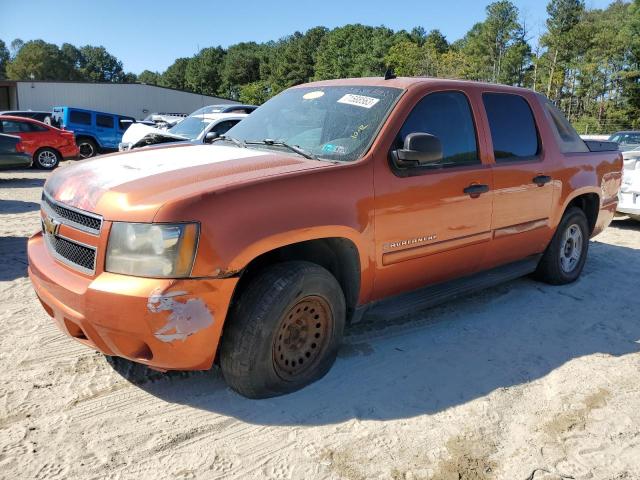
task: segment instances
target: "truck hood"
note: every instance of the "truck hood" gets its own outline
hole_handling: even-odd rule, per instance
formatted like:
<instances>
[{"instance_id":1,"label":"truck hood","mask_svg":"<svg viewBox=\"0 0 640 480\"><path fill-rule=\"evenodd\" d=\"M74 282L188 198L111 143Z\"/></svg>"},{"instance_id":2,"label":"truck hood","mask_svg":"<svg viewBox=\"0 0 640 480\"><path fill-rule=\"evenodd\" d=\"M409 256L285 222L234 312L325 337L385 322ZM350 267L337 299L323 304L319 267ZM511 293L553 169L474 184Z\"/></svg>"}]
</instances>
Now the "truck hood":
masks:
<instances>
[{"instance_id":1,"label":"truck hood","mask_svg":"<svg viewBox=\"0 0 640 480\"><path fill-rule=\"evenodd\" d=\"M46 182L44 189L49 196L60 203L90 212L101 214L108 220L151 221L159 208L166 203L243 184L252 183L268 177L299 171L331 167L330 163L302 158L287 154L233 146L211 145L178 144L172 146L151 148L99 157L57 169Z\"/></svg>"}]
</instances>

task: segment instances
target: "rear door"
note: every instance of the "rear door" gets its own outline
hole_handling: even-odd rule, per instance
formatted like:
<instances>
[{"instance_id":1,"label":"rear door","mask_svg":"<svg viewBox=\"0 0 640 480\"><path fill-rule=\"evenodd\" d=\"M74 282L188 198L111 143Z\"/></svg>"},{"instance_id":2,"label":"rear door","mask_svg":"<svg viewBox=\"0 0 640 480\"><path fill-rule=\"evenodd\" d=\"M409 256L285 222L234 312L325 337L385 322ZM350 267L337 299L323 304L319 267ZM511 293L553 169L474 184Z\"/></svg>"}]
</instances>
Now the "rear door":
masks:
<instances>
[{"instance_id":1,"label":"rear door","mask_svg":"<svg viewBox=\"0 0 640 480\"><path fill-rule=\"evenodd\" d=\"M112 115L96 113L95 118L97 135L100 142L103 147L111 149L117 148L121 137L116 131L116 126L115 117Z\"/></svg>"},{"instance_id":2,"label":"rear door","mask_svg":"<svg viewBox=\"0 0 640 480\"><path fill-rule=\"evenodd\" d=\"M418 132L436 135L442 144L443 156L441 161L428 167L417 167L402 171L395 169L387 159L380 159L374 173L375 198L376 271L374 297L379 298L477 272L491 238L492 185L491 166L482 162L472 108L466 93L461 91L438 91L424 95L409 114L397 135L394 149L401 148L407 135ZM473 186L482 187L476 193L468 189Z\"/></svg>"},{"instance_id":3,"label":"rear door","mask_svg":"<svg viewBox=\"0 0 640 480\"><path fill-rule=\"evenodd\" d=\"M25 152L31 155L39 148L39 141L36 133L29 126L28 121L15 119L1 119L2 127L2 133L20 137Z\"/></svg>"},{"instance_id":4,"label":"rear door","mask_svg":"<svg viewBox=\"0 0 640 480\"><path fill-rule=\"evenodd\" d=\"M487 267L491 267L522 259L530 255L542 252L548 243L550 229L549 224L554 188L550 168L550 159L544 150L532 107L527 98L517 94L497 92L483 92L482 99L489 126L489 140L495 163L493 167L494 195L493 213L491 225L494 240L491 244Z\"/></svg>"}]
</instances>

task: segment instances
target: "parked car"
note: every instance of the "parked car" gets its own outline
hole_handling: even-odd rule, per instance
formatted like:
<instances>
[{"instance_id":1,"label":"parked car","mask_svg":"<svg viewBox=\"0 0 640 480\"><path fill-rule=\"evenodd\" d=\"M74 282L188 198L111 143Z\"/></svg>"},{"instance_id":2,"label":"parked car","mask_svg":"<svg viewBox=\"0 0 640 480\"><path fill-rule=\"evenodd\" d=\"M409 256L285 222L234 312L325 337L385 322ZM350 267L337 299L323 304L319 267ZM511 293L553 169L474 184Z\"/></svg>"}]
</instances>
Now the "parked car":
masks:
<instances>
[{"instance_id":1,"label":"parked car","mask_svg":"<svg viewBox=\"0 0 640 480\"><path fill-rule=\"evenodd\" d=\"M53 108L53 118L63 130L72 130L75 134L81 158L90 158L102 152L116 151L124 133L135 120L133 117L63 106Z\"/></svg>"},{"instance_id":2,"label":"parked car","mask_svg":"<svg viewBox=\"0 0 640 480\"><path fill-rule=\"evenodd\" d=\"M217 113L219 114L192 114L171 128L164 130L141 124L132 125L124 134L119 147L119 151L126 151L136 148L159 144L190 141L196 143L210 143L216 138L224 134L231 128L248 115L246 114Z\"/></svg>"},{"instance_id":3,"label":"parked car","mask_svg":"<svg viewBox=\"0 0 640 480\"><path fill-rule=\"evenodd\" d=\"M138 123L143 123L149 125L154 126L161 129L166 129L170 128L178 123L189 115L185 113L154 113L147 116L143 121Z\"/></svg>"},{"instance_id":4,"label":"parked car","mask_svg":"<svg viewBox=\"0 0 640 480\"><path fill-rule=\"evenodd\" d=\"M567 284L579 278L586 260L590 238L603 231L615 215L623 158L614 143L584 143L560 112L540 94L522 88L449 80L412 78L322 81L290 88L271 99L212 145L178 145L113 155L106 161L88 161L57 171L45 182L41 229L28 242L29 276L45 309L64 332L88 346L162 370L203 370L218 360L228 385L247 397L262 398L294 391L322 377L334 362L346 323L403 315L480 288L528 274L551 284Z\"/></svg>"},{"instance_id":5,"label":"parked car","mask_svg":"<svg viewBox=\"0 0 640 480\"><path fill-rule=\"evenodd\" d=\"M26 153L32 156L34 166L43 169L50 170L55 168L63 158L68 159L77 158L79 151L76 145L73 132L64 131L30 118L7 116L0 116L0 132L20 137Z\"/></svg>"},{"instance_id":6,"label":"parked car","mask_svg":"<svg viewBox=\"0 0 640 480\"><path fill-rule=\"evenodd\" d=\"M622 183L619 196L619 201L617 210L621 215L626 215L635 220L640 221L640 146L634 149L623 152L624 167Z\"/></svg>"},{"instance_id":7,"label":"parked car","mask_svg":"<svg viewBox=\"0 0 640 480\"><path fill-rule=\"evenodd\" d=\"M52 112L48 111L38 111L27 110L23 111L4 111L0 112L0 115L5 115L16 116L34 119L49 125L58 126L54 124L52 117Z\"/></svg>"},{"instance_id":8,"label":"parked car","mask_svg":"<svg viewBox=\"0 0 640 480\"><path fill-rule=\"evenodd\" d=\"M32 167L32 156L25 153L20 137L0 133L0 169Z\"/></svg>"},{"instance_id":9,"label":"parked car","mask_svg":"<svg viewBox=\"0 0 640 480\"><path fill-rule=\"evenodd\" d=\"M619 149L622 151L632 150L635 148L640 146L640 131L622 131L614 133L610 136L608 140L619 144Z\"/></svg>"}]
</instances>

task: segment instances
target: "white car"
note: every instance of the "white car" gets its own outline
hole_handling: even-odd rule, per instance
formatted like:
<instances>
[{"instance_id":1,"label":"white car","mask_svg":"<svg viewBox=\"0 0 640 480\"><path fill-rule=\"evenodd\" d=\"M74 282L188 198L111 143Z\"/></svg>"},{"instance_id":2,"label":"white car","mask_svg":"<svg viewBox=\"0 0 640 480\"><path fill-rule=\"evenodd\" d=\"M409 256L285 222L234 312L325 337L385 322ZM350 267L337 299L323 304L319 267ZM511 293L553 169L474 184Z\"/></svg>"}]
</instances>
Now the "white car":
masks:
<instances>
[{"instance_id":1,"label":"white car","mask_svg":"<svg viewBox=\"0 0 640 480\"><path fill-rule=\"evenodd\" d=\"M640 147L623 152L624 166L622 183L620 191L617 212L628 216L636 220L640 221Z\"/></svg>"},{"instance_id":2,"label":"white car","mask_svg":"<svg viewBox=\"0 0 640 480\"><path fill-rule=\"evenodd\" d=\"M197 143L209 143L226 132L249 114L229 113L199 114L195 112L174 126L166 130L161 129L147 125L135 123L126 130L119 146L119 151L126 151L136 148L164 143L191 141Z\"/></svg>"}]
</instances>

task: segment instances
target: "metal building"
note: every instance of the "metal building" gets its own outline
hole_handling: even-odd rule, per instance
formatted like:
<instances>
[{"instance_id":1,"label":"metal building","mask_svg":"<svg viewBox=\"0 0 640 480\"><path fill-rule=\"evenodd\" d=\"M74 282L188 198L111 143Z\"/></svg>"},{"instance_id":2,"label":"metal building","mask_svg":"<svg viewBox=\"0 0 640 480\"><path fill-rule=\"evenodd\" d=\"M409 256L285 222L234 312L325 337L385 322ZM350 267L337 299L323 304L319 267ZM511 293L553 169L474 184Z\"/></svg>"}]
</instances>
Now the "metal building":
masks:
<instances>
[{"instance_id":1,"label":"metal building","mask_svg":"<svg viewBox=\"0 0 640 480\"><path fill-rule=\"evenodd\" d=\"M124 115L142 119L151 113L161 112L170 113L190 113L203 106L214 104L231 103L239 103L232 100L168 88L138 83L96 83L65 81L12 81L0 80L0 110L20 110L51 111L54 106L68 106Z\"/></svg>"}]
</instances>

